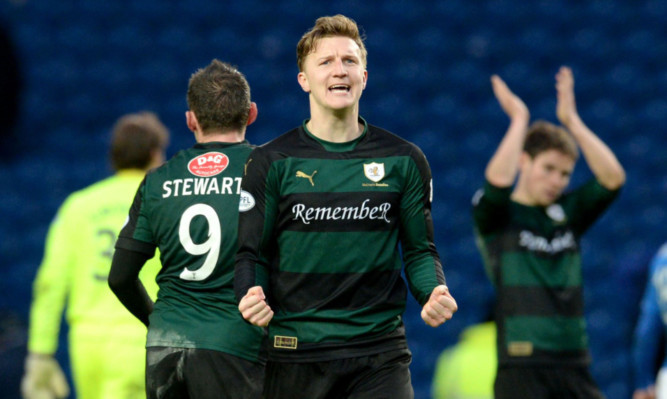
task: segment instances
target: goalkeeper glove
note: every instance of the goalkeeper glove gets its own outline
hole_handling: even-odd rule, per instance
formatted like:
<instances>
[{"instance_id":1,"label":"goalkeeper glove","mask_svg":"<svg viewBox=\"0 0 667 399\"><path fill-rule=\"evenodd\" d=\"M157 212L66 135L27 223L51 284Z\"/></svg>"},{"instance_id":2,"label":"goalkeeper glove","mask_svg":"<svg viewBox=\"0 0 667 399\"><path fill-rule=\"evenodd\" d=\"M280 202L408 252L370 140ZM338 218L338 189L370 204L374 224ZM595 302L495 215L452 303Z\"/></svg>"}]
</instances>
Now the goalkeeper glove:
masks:
<instances>
[{"instance_id":1,"label":"goalkeeper glove","mask_svg":"<svg viewBox=\"0 0 667 399\"><path fill-rule=\"evenodd\" d=\"M25 373L21 382L21 391L23 399L47 399L64 398L69 395L69 387L64 374L56 359L50 355L33 353L29 353L25 362Z\"/></svg>"}]
</instances>

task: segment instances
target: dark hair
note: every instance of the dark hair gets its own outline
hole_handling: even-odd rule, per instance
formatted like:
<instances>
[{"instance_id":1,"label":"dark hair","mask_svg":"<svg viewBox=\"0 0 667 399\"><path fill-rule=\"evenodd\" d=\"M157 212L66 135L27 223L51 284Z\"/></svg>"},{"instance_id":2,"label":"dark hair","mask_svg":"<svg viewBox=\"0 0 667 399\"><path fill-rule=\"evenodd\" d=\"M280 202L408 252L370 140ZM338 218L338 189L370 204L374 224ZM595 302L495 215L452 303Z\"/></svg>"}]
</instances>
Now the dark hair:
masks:
<instances>
[{"instance_id":1,"label":"dark hair","mask_svg":"<svg viewBox=\"0 0 667 399\"><path fill-rule=\"evenodd\" d=\"M358 45L361 51L361 59L364 69L367 63L367 51L364 44L364 38L360 33L357 25L355 21L345 16L339 14L334 16L321 17L317 19L312 29L304 34L297 45L297 63L299 71L303 71L303 67L306 56L316 50L317 44L321 39L328 37L341 36L350 38Z\"/></svg>"},{"instance_id":2,"label":"dark hair","mask_svg":"<svg viewBox=\"0 0 667 399\"><path fill-rule=\"evenodd\" d=\"M576 160L578 159L578 149L575 140L568 131L564 128L542 120L537 120L528 127L528 131L523 150L533 159L541 153L550 150L556 150Z\"/></svg>"},{"instance_id":3,"label":"dark hair","mask_svg":"<svg viewBox=\"0 0 667 399\"><path fill-rule=\"evenodd\" d=\"M207 67L196 71L190 78L187 94L187 101L189 109L195 114L203 132L206 133L211 131L224 132L243 129L247 124L251 105L249 85L244 75L234 67L215 58Z\"/></svg>"},{"instance_id":4,"label":"dark hair","mask_svg":"<svg viewBox=\"0 0 667 399\"><path fill-rule=\"evenodd\" d=\"M153 158L153 152L156 150L164 150L168 144L169 136L168 130L154 113L145 111L137 113L128 114L118 119L112 130L112 137L110 155L112 166L114 170L132 169L140 169L144 170L148 168Z\"/></svg>"}]
</instances>

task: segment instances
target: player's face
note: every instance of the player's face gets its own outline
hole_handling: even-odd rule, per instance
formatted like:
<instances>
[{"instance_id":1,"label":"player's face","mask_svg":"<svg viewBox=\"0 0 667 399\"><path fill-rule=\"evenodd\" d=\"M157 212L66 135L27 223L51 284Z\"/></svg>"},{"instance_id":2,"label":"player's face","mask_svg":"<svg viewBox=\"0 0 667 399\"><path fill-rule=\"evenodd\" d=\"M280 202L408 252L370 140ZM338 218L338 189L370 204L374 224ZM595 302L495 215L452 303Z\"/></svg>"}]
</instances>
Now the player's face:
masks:
<instances>
[{"instance_id":1,"label":"player's face","mask_svg":"<svg viewBox=\"0 0 667 399\"><path fill-rule=\"evenodd\" d=\"M525 158L520 170L525 180L525 193L527 197L533 205L546 206L552 204L558 199L569 183L575 164L575 160L571 157L557 150L549 150L538 154L533 160L524 154Z\"/></svg>"},{"instance_id":2,"label":"player's face","mask_svg":"<svg viewBox=\"0 0 667 399\"><path fill-rule=\"evenodd\" d=\"M319 40L314 51L307 56L304 63L303 71L299 73L298 80L303 90L310 93L311 102L317 106L334 112L347 109L356 109L367 81L367 72L362 61L360 48L353 40L347 37L336 36L323 38Z\"/></svg>"}]
</instances>

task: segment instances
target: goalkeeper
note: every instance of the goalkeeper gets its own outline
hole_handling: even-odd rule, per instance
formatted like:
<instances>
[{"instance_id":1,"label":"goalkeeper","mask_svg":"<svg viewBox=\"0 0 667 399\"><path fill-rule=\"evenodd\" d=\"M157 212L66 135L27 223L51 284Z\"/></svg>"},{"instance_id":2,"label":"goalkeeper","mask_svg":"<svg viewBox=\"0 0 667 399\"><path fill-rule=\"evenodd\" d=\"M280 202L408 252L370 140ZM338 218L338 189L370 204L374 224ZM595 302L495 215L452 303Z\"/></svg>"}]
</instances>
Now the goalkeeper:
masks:
<instances>
[{"instance_id":1,"label":"goalkeeper","mask_svg":"<svg viewBox=\"0 0 667 399\"><path fill-rule=\"evenodd\" d=\"M147 170L163 163L169 132L154 113L145 112L122 116L113 128L110 157L114 171L114 175L70 195L61 206L49 229L43 259L34 283L30 319L28 349L25 373L21 383L22 396L26 399L62 398L69 395L69 388L63 372L54 357L57 347L61 318L65 305L67 309L66 318L69 326L69 354L77 397L85 399L112 398L145 398L144 360L146 327L128 312L109 289L107 282L115 241L122 226L135 193ZM157 291L155 278L160 266L157 256L142 273L142 280L149 294L154 298Z\"/></svg>"}]
</instances>

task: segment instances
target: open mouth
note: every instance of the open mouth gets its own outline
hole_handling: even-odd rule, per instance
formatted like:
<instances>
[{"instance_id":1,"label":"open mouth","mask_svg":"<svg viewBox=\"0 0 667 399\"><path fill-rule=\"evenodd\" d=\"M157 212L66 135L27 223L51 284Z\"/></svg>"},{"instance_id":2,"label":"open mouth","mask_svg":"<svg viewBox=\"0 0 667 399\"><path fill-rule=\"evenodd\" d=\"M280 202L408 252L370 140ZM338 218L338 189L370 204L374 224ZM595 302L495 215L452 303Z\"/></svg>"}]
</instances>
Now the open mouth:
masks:
<instances>
[{"instance_id":1,"label":"open mouth","mask_svg":"<svg viewBox=\"0 0 667 399\"><path fill-rule=\"evenodd\" d=\"M350 86L346 85L334 85L329 87L329 91L334 92L349 92L350 90Z\"/></svg>"}]
</instances>

